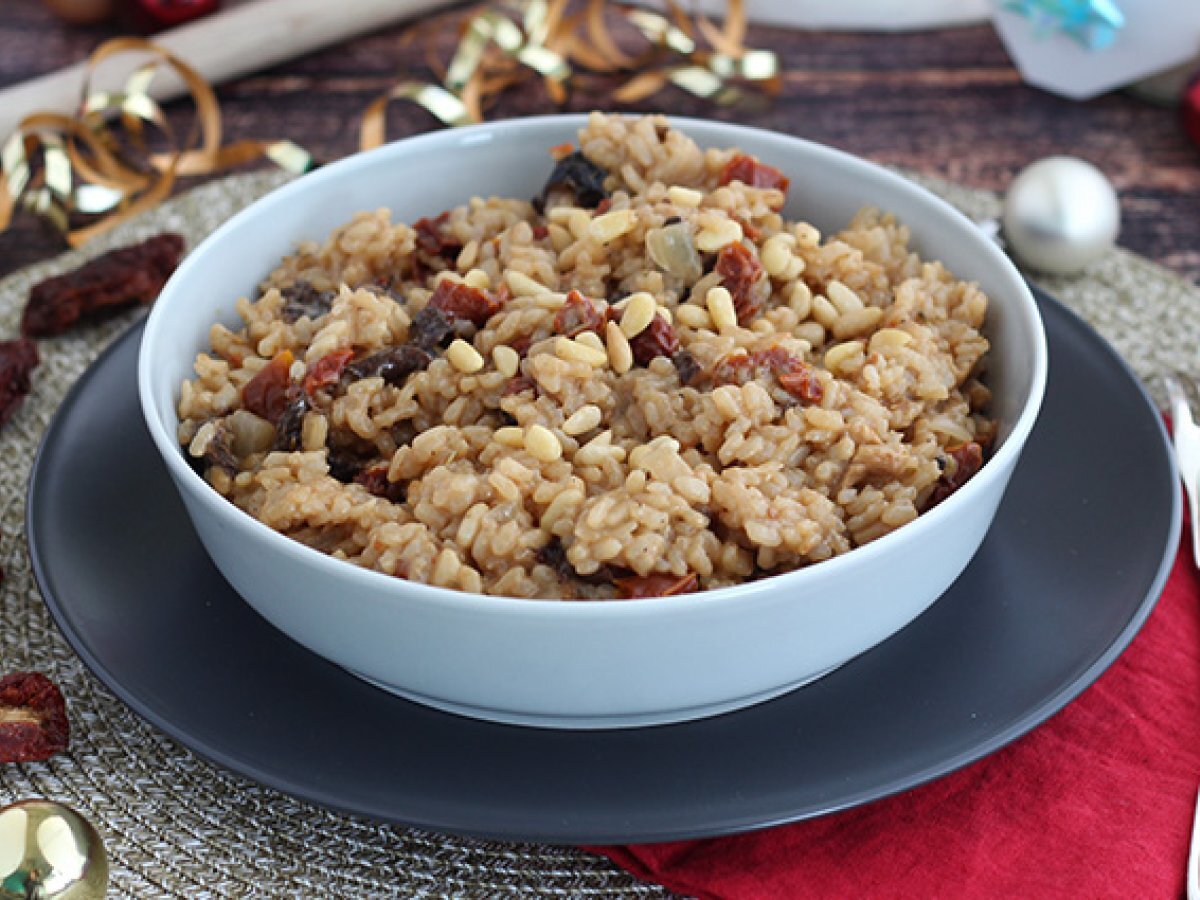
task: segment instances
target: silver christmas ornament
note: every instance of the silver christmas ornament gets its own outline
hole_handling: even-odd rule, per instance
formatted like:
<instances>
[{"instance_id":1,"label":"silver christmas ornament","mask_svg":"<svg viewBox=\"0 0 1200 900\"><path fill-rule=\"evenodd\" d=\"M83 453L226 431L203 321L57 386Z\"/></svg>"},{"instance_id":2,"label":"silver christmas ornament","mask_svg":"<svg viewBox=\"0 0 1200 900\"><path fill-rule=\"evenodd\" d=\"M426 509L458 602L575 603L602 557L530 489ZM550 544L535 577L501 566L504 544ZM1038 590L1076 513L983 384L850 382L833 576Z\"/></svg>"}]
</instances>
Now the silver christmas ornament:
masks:
<instances>
[{"instance_id":1,"label":"silver christmas ornament","mask_svg":"<svg viewBox=\"0 0 1200 900\"><path fill-rule=\"evenodd\" d=\"M1114 246L1119 229L1120 215L1119 201L1111 183L1101 171L1086 161L1074 157L1054 156L1035 162L1019 173L1012 183L1005 198L1003 218L1003 234L1008 248L1019 261L1030 268L1049 273L1068 275L1078 273Z\"/></svg>"},{"instance_id":2,"label":"silver christmas ornament","mask_svg":"<svg viewBox=\"0 0 1200 900\"><path fill-rule=\"evenodd\" d=\"M108 861L100 836L88 821L67 806L47 800L32 799L20 801L0 809L0 900L103 900L108 884Z\"/></svg>"}]
</instances>

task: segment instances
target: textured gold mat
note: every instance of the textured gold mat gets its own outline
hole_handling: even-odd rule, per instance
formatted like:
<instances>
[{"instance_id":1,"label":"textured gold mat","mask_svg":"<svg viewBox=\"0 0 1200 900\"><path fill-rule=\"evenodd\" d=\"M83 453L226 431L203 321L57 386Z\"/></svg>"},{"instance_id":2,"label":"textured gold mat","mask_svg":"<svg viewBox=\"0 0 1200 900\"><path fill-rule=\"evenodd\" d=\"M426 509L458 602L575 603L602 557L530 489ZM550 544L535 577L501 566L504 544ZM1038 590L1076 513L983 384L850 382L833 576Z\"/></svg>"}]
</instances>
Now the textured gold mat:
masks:
<instances>
[{"instance_id":1,"label":"textured gold mat","mask_svg":"<svg viewBox=\"0 0 1200 900\"><path fill-rule=\"evenodd\" d=\"M140 313L133 312L99 326L38 343L43 362L34 375L34 391L0 434L0 560L6 576L0 588L0 672L34 669L46 672L60 684L68 701L73 734L70 752L43 763L0 766L0 805L27 797L44 797L69 804L87 816L103 834L112 869L112 898L365 897L668 897L667 891L636 881L607 861L571 848L489 842L436 835L352 818L309 805L224 772L199 758L139 719L87 672L50 620L30 573L23 528L26 484L38 440L68 388L106 345ZM1081 278L1046 280L1044 286L1098 328L1144 379L1172 367L1200 375L1200 288L1133 254L1116 249ZM105 250L170 228L184 235L190 247L245 204L287 179L281 173L236 176L198 188L125 225L87 248L32 266L0 281L0 340L15 335L30 285ZM977 219L996 215L999 201L990 194L918 178Z\"/></svg>"}]
</instances>

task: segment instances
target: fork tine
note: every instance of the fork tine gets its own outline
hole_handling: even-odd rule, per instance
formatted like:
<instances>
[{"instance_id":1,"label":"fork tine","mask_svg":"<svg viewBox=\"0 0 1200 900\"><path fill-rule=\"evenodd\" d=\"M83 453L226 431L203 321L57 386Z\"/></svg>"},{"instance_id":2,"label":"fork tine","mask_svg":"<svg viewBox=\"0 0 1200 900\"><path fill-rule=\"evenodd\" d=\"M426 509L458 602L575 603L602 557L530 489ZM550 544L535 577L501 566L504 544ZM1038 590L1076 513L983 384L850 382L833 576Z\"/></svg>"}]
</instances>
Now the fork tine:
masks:
<instances>
[{"instance_id":1,"label":"fork tine","mask_svg":"<svg viewBox=\"0 0 1200 900\"><path fill-rule=\"evenodd\" d=\"M1181 373L1174 373L1162 376L1162 381L1168 397L1172 418L1175 423L1193 423L1191 408L1192 402L1192 394L1196 393L1196 385L1192 380Z\"/></svg>"},{"instance_id":2,"label":"fork tine","mask_svg":"<svg viewBox=\"0 0 1200 900\"><path fill-rule=\"evenodd\" d=\"M1195 563L1200 568L1200 428L1194 423L1187 391L1197 392L1197 385L1192 379L1179 373L1162 377L1162 382L1169 398L1171 415L1173 420L1172 439L1177 470L1183 482L1191 520L1192 552ZM1200 900L1200 885L1198 887L1196 900Z\"/></svg>"}]
</instances>

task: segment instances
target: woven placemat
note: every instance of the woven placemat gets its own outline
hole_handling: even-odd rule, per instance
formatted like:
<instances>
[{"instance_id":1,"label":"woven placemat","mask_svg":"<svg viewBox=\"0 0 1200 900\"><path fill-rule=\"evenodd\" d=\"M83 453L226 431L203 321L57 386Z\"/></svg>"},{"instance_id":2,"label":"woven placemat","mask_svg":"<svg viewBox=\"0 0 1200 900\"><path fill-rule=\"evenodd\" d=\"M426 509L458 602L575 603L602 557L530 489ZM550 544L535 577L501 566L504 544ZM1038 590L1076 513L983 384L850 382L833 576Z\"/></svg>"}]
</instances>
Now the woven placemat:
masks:
<instances>
[{"instance_id":1,"label":"woven placemat","mask_svg":"<svg viewBox=\"0 0 1200 900\"><path fill-rule=\"evenodd\" d=\"M39 596L29 566L23 526L26 485L37 442L69 387L107 344L139 315L131 314L39 344L42 357L31 396L0 434L0 559L5 575L0 592L0 671L40 670L59 682L68 700L72 729L71 750L44 763L0 766L0 803L40 796L69 804L87 816L102 833L111 863L111 896L123 898L360 897L669 897L662 888L638 882L609 862L573 848L470 840L379 824L327 811L234 776L204 761L142 721L90 675L57 630ZM1048 280L1044 286L1091 322L1125 357L1144 381L1169 367L1200 373L1200 290L1151 262L1116 249L1079 278ZM169 229L183 234L191 246L247 203L286 180L286 175L260 172L210 183L167 203L88 246L22 270L0 281L0 338L14 335L31 284L72 268L94 254ZM999 202L993 195L927 179L918 179L978 219L996 216Z\"/></svg>"}]
</instances>

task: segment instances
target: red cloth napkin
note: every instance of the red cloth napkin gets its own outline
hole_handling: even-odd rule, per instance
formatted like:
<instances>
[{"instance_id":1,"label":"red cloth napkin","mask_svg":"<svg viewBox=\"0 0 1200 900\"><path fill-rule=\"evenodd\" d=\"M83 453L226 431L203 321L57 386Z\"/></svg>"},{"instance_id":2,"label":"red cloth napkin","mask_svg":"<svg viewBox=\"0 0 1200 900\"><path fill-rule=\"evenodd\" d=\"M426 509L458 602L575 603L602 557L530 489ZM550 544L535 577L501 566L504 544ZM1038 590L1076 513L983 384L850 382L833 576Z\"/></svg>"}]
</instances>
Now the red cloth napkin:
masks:
<instances>
[{"instance_id":1,"label":"red cloth napkin","mask_svg":"<svg viewBox=\"0 0 1200 900\"><path fill-rule=\"evenodd\" d=\"M1052 720L995 754L929 785L841 814L739 836L673 843L592 848L641 878L699 898L973 898L1180 898L1184 891L1185 866L1200 770L1200 587L1185 529L1184 539L1162 598L1132 645L1101 678Z\"/></svg>"}]
</instances>

